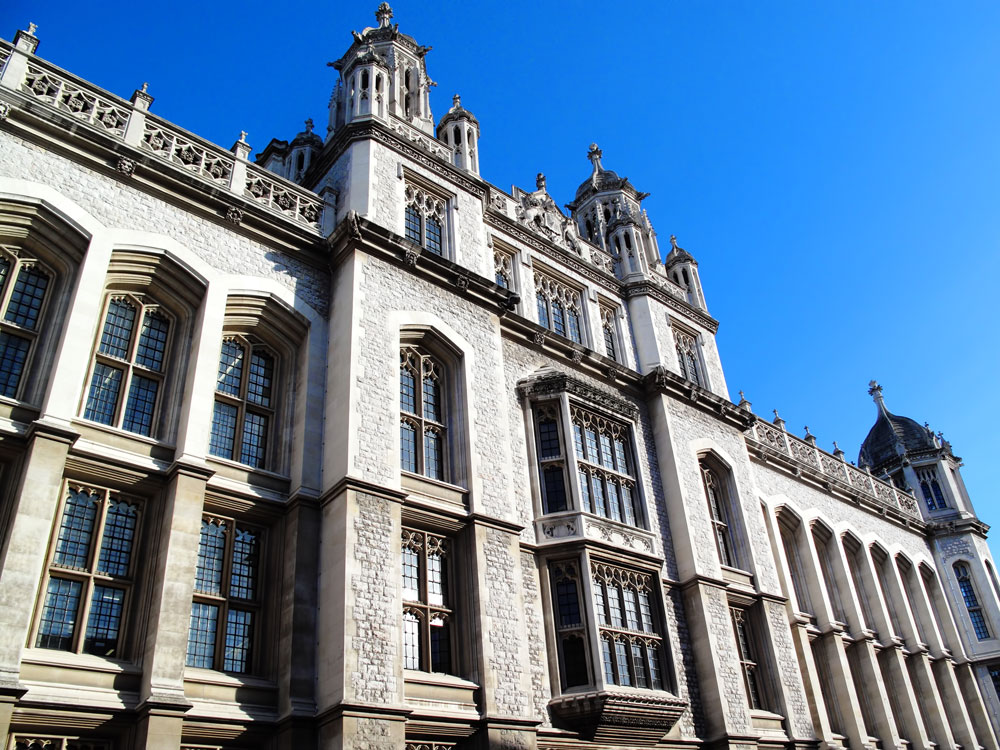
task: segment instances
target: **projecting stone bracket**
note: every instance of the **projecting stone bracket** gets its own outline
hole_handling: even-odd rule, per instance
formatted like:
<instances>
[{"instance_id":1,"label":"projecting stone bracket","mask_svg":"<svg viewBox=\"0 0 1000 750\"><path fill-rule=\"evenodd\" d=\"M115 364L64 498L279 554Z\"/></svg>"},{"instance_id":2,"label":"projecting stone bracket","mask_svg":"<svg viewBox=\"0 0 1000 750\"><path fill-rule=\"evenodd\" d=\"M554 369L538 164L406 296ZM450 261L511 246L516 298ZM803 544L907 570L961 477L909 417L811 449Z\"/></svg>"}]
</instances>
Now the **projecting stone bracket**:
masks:
<instances>
[{"instance_id":1,"label":"projecting stone bracket","mask_svg":"<svg viewBox=\"0 0 1000 750\"><path fill-rule=\"evenodd\" d=\"M688 702L663 692L629 693L600 691L587 693L565 695L550 701L549 706L558 724L577 731L586 739L616 745L654 746L674 726L688 706Z\"/></svg>"}]
</instances>

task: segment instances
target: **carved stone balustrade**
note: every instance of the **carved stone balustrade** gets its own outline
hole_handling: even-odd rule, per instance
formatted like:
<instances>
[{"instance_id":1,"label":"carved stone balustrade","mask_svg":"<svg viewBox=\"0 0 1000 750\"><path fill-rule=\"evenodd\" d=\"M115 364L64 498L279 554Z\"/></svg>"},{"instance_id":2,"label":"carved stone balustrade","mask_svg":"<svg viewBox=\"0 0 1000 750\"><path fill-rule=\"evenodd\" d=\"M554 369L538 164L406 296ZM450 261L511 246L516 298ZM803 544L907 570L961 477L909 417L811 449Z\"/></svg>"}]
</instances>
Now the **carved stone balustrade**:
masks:
<instances>
[{"instance_id":1,"label":"carved stone balustrade","mask_svg":"<svg viewBox=\"0 0 1000 750\"><path fill-rule=\"evenodd\" d=\"M653 534L649 531L584 512L571 511L562 513L548 514L536 520L536 535L541 545L579 540L589 540L607 544L620 549L626 549L646 555L656 554Z\"/></svg>"}]
</instances>

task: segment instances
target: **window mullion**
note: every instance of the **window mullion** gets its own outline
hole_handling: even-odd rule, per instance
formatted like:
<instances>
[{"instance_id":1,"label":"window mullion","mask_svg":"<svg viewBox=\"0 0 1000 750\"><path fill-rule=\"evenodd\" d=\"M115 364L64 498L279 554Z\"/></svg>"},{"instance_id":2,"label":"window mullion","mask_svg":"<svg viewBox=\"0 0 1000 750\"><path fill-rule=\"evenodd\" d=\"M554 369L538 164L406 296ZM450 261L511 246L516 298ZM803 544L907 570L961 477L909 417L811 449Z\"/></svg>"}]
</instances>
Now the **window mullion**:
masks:
<instances>
[{"instance_id":1,"label":"window mullion","mask_svg":"<svg viewBox=\"0 0 1000 750\"><path fill-rule=\"evenodd\" d=\"M77 605L77 619L75 631L73 638L73 653L82 653L88 624L94 585L93 575L81 573L82 590Z\"/></svg>"},{"instance_id":2,"label":"window mullion","mask_svg":"<svg viewBox=\"0 0 1000 750\"><path fill-rule=\"evenodd\" d=\"M569 486L571 499L570 508L579 511L583 510L579 481L579 469L573 437L573 425L569 399L567 393L562 393L559 398L559 418L562 441L561 445L565 459L566 471L566 479Z\"/></svg>"}]
</instances>

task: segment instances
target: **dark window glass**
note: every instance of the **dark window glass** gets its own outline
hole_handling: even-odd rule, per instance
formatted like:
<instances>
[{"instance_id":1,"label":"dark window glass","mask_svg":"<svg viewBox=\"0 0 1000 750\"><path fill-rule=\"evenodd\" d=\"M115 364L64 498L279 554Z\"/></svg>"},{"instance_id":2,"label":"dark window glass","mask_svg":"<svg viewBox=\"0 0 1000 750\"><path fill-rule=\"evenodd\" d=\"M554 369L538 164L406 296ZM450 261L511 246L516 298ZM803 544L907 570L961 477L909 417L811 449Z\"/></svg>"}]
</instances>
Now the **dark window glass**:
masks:
<instances>
[{"instance_id":1,"label":"dark window glass","mask_svg":"<svg viewBox=\"0 0 1000 750\"><path fill-rule=\"evenodd\" d=\"M36 328L39 314L47 287L50 279L38 268L23 266L18 274L5 315L5 320L16 325L32 330Z\"/></svg>"},{"instance_id":2,"label":"dark window glass","mask_svg":"<svg viewBox=\"0 0 1000 750\"><path fill-rule=\"evenodd\" d=\"M258 468L263 468L265 464L265 451L267 442L268 422L268 416L247 412L244 419L241 447L241 455L240 462Z\"/></svg>"},{"instance_id":3,"label":"dark window glass","mask_svg":"<svg viewBox=\"0 0 1000 750\"><path fill-rule=\"evenodd\" d=\"M125 592L119 589L95 584L91 600L90 613L84 643L84 652L104 656L114 656L118 646L119 631L124 604Z\"/></svg>"},{"instance_id":4,"label":"dark window glass","mask_svg":"<svg viewBox=\"0 0 1000 750\"><path fill-rule=\"evenodd\" d=\"M76 490L69 490L64 508L57 537L54 561L57 566L82 570L87 568L89 564L91 544L98 508L99 496Z\"/></svg>"},{"instance_id":5,"label":"dark window glass","mask_svg":"<svg viewBox=\"0 0 1000 750\"><path fill-rule=\"evenodd\" d=\"M219 392L234 396L239 397L241 388L244 353L243 347L233 341L224 341L222 347L217 388Z\"/></svg>"},{"instance_id":6,"label":"dark window glass","mask_svg":"<svg viewBox=\"0 0 1000 750\"><path fill-rule=\"evenodd\" d=\"M223 568L226 544L226 528L222 525L204 520L202 521L195 583L195 590L206 594L222 595Z\"/></svg>"},{"instance_id":7,"label":"dark window glass","mask_svg":"<svg viewBox=\"0 0 1000 750\"><path fill-rule=\"evenodd\" d=\"M415 207L411 206L407 206L405 210L405 234L406 238L418 244L422 244L422 217Z\"/></svg>"},{"instance_id":8,"label":"dark window glass","mask_svg":"<svg viewBox=\"0 0 1000 750\"><path fill-rule=\"evenodd\" d=\"M554 419L545 419L538 422L539 437L540 457L544 459L558 457L561 453L558 432L558 425Z\"/></svg>"},{"instance_id":9,"label":"dark window glass","mask_svg":"<svg viewBox=\"0 0 1000 750\"><path fill-rule=\"evenodd\" d=\"M536 298L537 302L538 320L539 324L543 327L548 328L550 327L549 321L548 306L547 300L543 294L539 293Z\"/></svg>"},{"instance_id":10,"label":"dark window glass","mask_svg":"<svg viewBox=\"0 0 1000 750\"><path fill-rule=\"evenodd\" d=\"M147 311L144 317L136 354L136 363L142 366L155 371L161 371L165 352L169 325L167 318L155 311Z\"/></svg>"},{"instance_id":11,"label":"dark window glass","mask_svg":"<svg viewBox=\"0 0 1000 750\"><path fill-rule=\"evenodd\" d=\"M0 395L11 398L15 397L27 360L31 342L27 339L0 331Z\"/></svg>"},{"instance_id":12,"label":"dark window glass","mask_svg":"<svg viewBox=\"0 0 1000 750\"><path fill-rule=\"evenodd\" d=\"M615 348L614 333L612 327L606 324L603 328L604 340L607 356L612 359L617 359L616 346Z\"/></svg>"},{"instance_id":13,"label":"dark window glass","mask_svg":"<svg viewBox=\"0 0 1000 750\"><path fill-rule=\"evenodd\" d=\"M233 448L235 439L238 408L233 405L216 401L214 405L214 409L209 451L213 455L229 459L233 458Z\"/></svg>"},{"instance_id":14,"label":"dark window glass","mask_svg":"<svg viewBox=\"0 0 1000 750\"><path fill-rule=\"evenodd\" d=\"M251 355L247 394L247 402L265 407L270 407L273 377L273 358L262 352L255 352Z\"/></svg>"},{"instance_id":15,"label":"dark window glass","mask_svg":"<svg viewBox=\"0 0 1000 750\"><path fill-rule=\"evenodd\" d=\"M85 418L100 423L110 425L114 422L115 412L121 388L123 371L101 363L95 364L89 391L87 404L84 415Z\"/></svg>"},{"instance_id":16,"label":"dark window glass","mask_svg":"<svg viewBox=\"0 0 1000 750\"><path fill-rule=\"evenodd\" d=\"M545 512L552 513L564 511L567 507L567 501L565 489L564 475L562 466L548 466L543 470Z\"/></svg>"},{"instance_id":17,"label":"dark window glass","mask_svg":"<svg viewBox=\"0 0 1000 750\"><path fill-rule=\"evenodd\" d=\"M71 650L82 585L80 582L51 578L48 583L38 635L36 641L36 647L63 650Z\"/></svg>"},{"instance_id":18,"label":"dark window glass","mask_svg":"<svg viewBox=\"0 0 1000 750\"><path fill-rule=\"evenodd\" d=\"M103 538L97 568L98 572L117 577L128 576L137 520L137 507L124 501L112 499L109 503L109 508L105 518Z\"/></svg>"},{"instance_id":19,"label":"dark window glass","mask_svg":"<svg viewBox=\"0 0 1000 750\"><path fill-rule=\"evenodd\" d=\"M151 435L153 417L159 383L158 381L134 374L130 387L123 420L123 429L146 436Z\"/></svg>"},{"instance_id":20,"label":"dark window glass","mask_svg":"<svg viewBox=\"0 0 1000 750\"><path fill-rule=\"evenodd\" d=\"M426 223L426 249L431 252L437 255L442 255L442 228L440 223L435 217L429 217Z\"/></svg>"},{"instance_id":21,"label":"dark window glass","mask_svg":"<svg viewBox=\"0 0 1000 750\"><path fill-rule=\"evenodd\" d=\"M552 330L559 335L566 336L566 331L564 313L564 306L558 301L553 301L551 305L552 325Z\"/></svg>"},{"instance_id":22,"label":"dark window glass","mask_svg":"<svg viewBox=\"0 0 1000 750\"><path fill-rule=\"evenodd\" d=\"M135 306L124 300L112 300L109 304L108 311L99 347L101 353L121 359L127 359L136 312Z\"/></svg>"},{"instance_id":23,"label":"dark window glass","mask_svg":"<svg viewBox=\"0 0 1000 750\"><path fill-rule=\"evenodd\" d=\"M577 343L582 343L582 332L579 313L576 309L571 307L567 312L568 328L568 335L571 340Z\"/></svg>"}]
</instances>

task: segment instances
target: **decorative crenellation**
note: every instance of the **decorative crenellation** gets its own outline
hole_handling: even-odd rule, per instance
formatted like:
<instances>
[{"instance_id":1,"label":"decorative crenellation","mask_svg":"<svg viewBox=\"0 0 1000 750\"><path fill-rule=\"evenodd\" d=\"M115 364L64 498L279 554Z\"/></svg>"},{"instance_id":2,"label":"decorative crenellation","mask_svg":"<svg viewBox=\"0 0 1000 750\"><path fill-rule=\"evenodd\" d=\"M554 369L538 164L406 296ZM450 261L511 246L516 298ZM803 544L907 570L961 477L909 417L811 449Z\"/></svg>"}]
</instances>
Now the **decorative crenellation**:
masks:
<instances>
[{"instance_id":1,"label":"decorative crenellation","mask_svg":"<svg viewBox=\"0 0 1000 750\"><path fill-rule=\"evenodd\" d=\"M852 466L843 460L842 455L829 454L808 441L791 434L781 428L758 419L745 431L745 436L750 443L784 455L792 461L841 485L861 493L878 504L897 510L917 520L922 518L913 495L875 477L868 472Z\"/></svg>"},{"instance_id":2,"label":"decorative crenellation","mask_svg":"<svg viewBox=\"0 0 1000 750\"><path fill-rule=\"evenodd\" d=\"M233 170L234 157L223 153L214 153L208 148L197 143L166 127L147 121L143 137L142 146L165 160L181 166L204 178L224 185L228 183Z\"/></svg>"},{"instance_id":3,"label":"decorative crenellation","mask_svg":"<svg viewBox=\"0 0 1000 750\"><path fill-rule=\"evenodd\" d=\"M124 103L117 103L93 90L87 90L74 84L34 63L29 63L25 77L21 85L22 91L80 120L119 137L123 137L130 117L131 107Z\"/></svg>"}]
</instances>

